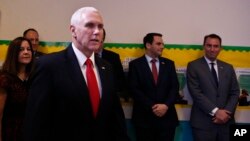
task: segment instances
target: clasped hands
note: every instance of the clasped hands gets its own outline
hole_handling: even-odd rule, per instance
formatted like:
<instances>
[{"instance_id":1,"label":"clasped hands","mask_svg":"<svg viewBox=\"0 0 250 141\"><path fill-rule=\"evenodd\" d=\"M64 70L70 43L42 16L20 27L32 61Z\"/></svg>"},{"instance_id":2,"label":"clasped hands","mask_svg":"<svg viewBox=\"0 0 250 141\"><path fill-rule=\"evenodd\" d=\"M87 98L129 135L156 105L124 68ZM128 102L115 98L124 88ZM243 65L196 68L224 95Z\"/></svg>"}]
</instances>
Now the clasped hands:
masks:
<instances>
[{"instance_id":1,"label":"clasped hands","mask_svg":"<svg viewBox=\"0 0 250 141\"><path fill-rule=\"evenodd\" d=\"M218 124L223 124L227 122L231 119L231 112L227 110L223 109L218 109L220 110L217 110L213 118L212 117L213 123Z\"/></svg>"},{"instance_id":2,"label":"clasped hands","mask_svg":"<svg viewBox=\"0 0 250 141\"><path fill-rule=\"evenodd\" d=\"M156 104L152 106L152 110L155 115L159 117L160 117L164 116L168 109L168 106L164 104Z\"/></svg>"}]
</instances>

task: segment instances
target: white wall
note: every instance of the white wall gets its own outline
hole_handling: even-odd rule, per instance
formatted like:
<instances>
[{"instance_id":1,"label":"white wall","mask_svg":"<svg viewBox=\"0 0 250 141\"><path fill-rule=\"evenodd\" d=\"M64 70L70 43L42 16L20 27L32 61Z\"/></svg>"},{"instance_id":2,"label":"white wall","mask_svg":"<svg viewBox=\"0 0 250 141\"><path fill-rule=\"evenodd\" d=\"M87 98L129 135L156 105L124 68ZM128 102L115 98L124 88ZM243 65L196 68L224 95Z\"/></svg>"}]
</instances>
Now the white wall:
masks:
<instances>
[{"instance_id":1,"label":"white wall","mask_svg":"<svg viewBox=\"0 0 250 141\"><path fill-rule=\"evenodd\" d=\"M94 6L101 12L104 18L105 26L107 33L107 38L106 42L113 43L142 43L142 39L145 34L149 32L161 32L164 36L165 42L169 44L202 44L203 38L205 34L214 33L221 35L224 45L243 46L250 46L250 16L250 0L153 0L155 1L147 0L0 0L0 40L11 40L17 36L21 35L24 30L30 27L34 27L38 30L43 41L70 41L69 24L70 18L73 12L77 9L84 6Z\"/></svg>"}]
</instances>

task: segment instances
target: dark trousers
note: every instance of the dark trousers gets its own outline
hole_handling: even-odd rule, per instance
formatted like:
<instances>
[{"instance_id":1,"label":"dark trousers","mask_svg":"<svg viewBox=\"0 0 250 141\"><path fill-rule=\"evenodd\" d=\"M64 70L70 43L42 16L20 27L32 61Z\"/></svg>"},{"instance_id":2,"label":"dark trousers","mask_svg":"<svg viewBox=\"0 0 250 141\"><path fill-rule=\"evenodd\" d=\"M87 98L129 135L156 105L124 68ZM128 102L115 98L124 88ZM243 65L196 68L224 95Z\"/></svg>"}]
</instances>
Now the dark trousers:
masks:
<instances>
[{"instance_id":1,"label":"dark trousers","mask_svg":"<svg viewBox=\"0 0 250 141\"><path fill-rule=\"evenodd\" d=\"M219 125L218 127L212 130L205 130L194 128L192 128L193 137L194 141L229 141L229 136L230 138L229 131L229 127L227 128L223 127L222 129Z\"/></svg>"},{"instance_id":2,"label":"dark trousers","mask_svg":"<svg viewBox=\"0 0 250 141\"><path fill-rule=\"evenodd\" d=\"M175 128L176 130L175 126L173 129L173 127L167 128L149 128L139 127L135 127L136 135L136 141L174 141L175 133Z\"/></svg>"}]
</instances>

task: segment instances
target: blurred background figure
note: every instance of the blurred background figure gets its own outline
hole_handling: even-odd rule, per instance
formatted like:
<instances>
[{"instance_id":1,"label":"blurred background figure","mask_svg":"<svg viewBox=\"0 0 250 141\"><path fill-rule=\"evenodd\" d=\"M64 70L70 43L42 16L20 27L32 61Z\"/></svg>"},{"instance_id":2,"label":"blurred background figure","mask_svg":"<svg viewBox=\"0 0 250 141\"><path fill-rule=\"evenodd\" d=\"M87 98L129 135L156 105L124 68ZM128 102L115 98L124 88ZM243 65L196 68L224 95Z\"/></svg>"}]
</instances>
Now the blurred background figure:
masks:
<instances>
[{"instance_id":1,"label":"blurred background figure","mask_svg":"<svg viewBox=\"0 0 250 141\"><path fill-rule=\"evenodd\" d=\"M37 30L33 28L30 28L26 30L23 32L23 37L27 38L31 42L33 50L34 50L34 58L37 59L41 56L45 55L45 53L38 51L39 45L39 34Z\"/></svg>"},{"instance_id":2,"label":"blurred background figure","mask_svg":"<svg viewBox=\"0 0 250 141\"><path fill-rule=\"evenodd\" d=\"M247 90L246 89L242 89L241 93L239 97L239 106L249 106L250 105L250 101L247 100L247 98L249 95Z\"/></svg>"},{"instance_id":3,"label":"blurred background figure","mask_svg":"<svg viewBox=\"0 0 250 141\"><path fill-rule=\"evenodd\" d=\"M108 50L104 48L104 43L106 36L106 32L104 28L103 31L103 36L100 48L94 52L99 56L99 57L107 61L113 66L115 78L115 82L117 89L117 93L120 98L124 98L125 101L129 101L128 100L127 83L126 82L125 75L123 69L122 62L121 64L120 56L119 54L112 51Z\"/></svg>"}]
</instances>

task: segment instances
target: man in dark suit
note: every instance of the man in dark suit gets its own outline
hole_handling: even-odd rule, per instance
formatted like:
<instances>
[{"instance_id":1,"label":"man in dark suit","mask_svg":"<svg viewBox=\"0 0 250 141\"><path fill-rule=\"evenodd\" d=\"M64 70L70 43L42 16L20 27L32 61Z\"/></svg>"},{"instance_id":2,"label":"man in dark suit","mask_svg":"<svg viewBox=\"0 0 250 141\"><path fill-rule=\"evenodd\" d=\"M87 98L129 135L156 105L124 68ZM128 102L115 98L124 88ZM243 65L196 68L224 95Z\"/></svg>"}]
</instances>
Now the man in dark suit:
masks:
<instances>
[{"instance_id":1,"label":"man in dark suit","mask_svg":"<svg viewBox=\"0 0 250 141\"><path fill-rule=\"evenodd\" d=\"M175 134L175 130L178 124L178 119L176 111L174 104L178 95L179 85L174 63L173 61L166 58L161 57L162 52L164 48L164 42L163 44L162 34L156 33L149 33L144 37L143 41L145 49L145 55L130 62L129 65L129 81L131 93L134 99L133 111L132 116L132 121L134 125L136 133L137 141L173 141ZM155 64L151 63L151 60L154 60Z\"/></svg>"},{"instance_id":2,"label":"man in dark suit","mask_svg":"<svg viewBox=\"0 0 250 141\"><path fill-rule=\"evenodd\" d=\"M34 58L37 59L41 56L45 55L45 53L38 51L39 45L39 35L37 30L33 28L30 28L26 30L23 32L23 37L27 38L28 39L29 39L32 44L32 46L34 51L33 55L34 53Z\"/></svg>"},{"instance_id":3,"label":"man in dark suit","mask_svg":"<svg viewBox=\"0 0 250 141\"><path fill-rule=\"evenodd\" d=\"M94 52L101 44L103 28L103 21L99 12L94 7L83 7L78 10L72 15L70 29L72 37L72 43L63 51L47 55L37 60L37 63L31 84L30 93L27 105L27 109L24 127L25 141L84 141L129 141L126 131L126 127L124 115L119 99L116 93L113 71L109 63L97 57L95 57ZM90 80L95 83L96 89L90 89L91 84ZM93 91L98 95L94 98L92 98ZM91 102L99 98L98 102L93 102ZM92 70L90 75L87 70ZM87 76L92 75L92 77Z\"/></svg>"},{"instance_id":4,"label":"man in dark suit","mask_svg":"<svg viewBox=\"0 0 250 141\"><path fill-rule=\"evenodd\" d=\"M120 56L119 54L112 51L108 50L104 48L104 43L106 36L106 32L104 28L103 33L103 39L101 45L99 49L95 51L97 55L107 61L113 66L115 77L115 83L117 87L118 96L125 99L126 100L128 100L127 85L124 72L123 69L122 62L121 64Z\"/></svg>"},{"instance_id":5,"label":"man in dark suit","mask_svg":"<svg viewBox=\"0 0 250 141\"><path fill-rule=\"evenodd\" d=\"M240 92L239 87L236 75L233 66L227 63L217 59L217 57L222 49L221 44L221 39L218 35L214 34L209 35L205 36L203 46L204 52L204 56L187 64L187 83L189 91L193 99L190 122L192 127L193 135L195 141L229 141L229 126L234 123L234 115L237 105Z\"/></svg>"}]
</instances>

